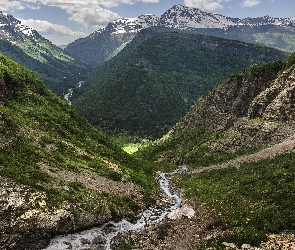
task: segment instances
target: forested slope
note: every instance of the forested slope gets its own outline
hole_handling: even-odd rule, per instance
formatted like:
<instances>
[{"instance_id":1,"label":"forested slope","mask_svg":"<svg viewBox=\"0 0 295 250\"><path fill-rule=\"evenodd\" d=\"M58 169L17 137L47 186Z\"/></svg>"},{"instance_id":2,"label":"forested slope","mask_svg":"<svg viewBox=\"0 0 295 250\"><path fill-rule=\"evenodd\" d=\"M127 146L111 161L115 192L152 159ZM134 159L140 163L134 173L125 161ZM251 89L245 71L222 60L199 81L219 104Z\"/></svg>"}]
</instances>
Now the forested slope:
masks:
<instances>
[{"instance_id":1,"label":"forested slope","mask_svg":"<svg viewBox=\"0 0 295 250\"><path fill-rule=\"evenodd\" d=\"M143 136L158 137L162 135L186 113L189 108L198 98L202 94L226 79L230 75L247 67L252 64L286 58L286 53L273 49L236 41L200 35L172 32L170 33L163 33L145 40L129 54L121 51L117 57L112 59L112 65L118 65L111 75L107 74L98 74L98 79L93 77L89 90L73 100L73 104L83 116L87 118L93 125L116 133L124 131L128 133ZM120 57L121 53L124 53L123 64Z\"/></svg>"}]
</instances>

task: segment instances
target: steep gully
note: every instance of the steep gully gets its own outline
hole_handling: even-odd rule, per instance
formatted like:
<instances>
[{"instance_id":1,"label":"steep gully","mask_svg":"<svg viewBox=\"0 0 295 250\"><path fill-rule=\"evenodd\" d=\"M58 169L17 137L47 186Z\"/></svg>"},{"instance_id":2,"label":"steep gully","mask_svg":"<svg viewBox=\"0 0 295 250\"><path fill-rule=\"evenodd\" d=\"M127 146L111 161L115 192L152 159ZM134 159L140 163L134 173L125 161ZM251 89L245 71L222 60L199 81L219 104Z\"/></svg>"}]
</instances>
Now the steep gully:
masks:
<instances>
[{"instance_id":1,"label":"steep gully","mask_svg":"<svg viewBox=\"0 0 295 250\"><path fill-rule=\"evenodd\" d=\"M111 221L104 224L100 227L95 228L77 233L62 236L58 236L50 241L50 245L45 249L48 250L83 249L88 248L93 249L111 249L111 243L114 238L120 233L143 230L144 228L152 223L157 223L161 221L170 214L180 208L182 202L180 197L171 185L169 180L173 175L187 170L186 166L180 166L178 169L169 174L170 177L167 178L168 174L162 173L158 173L157 177L160 188L163 193L172 199L172 201L170 205L166 207L160 208L151 207L142 212L138 219L134 224L124 219L118 222Z\"/></svg>"}]
</instances>

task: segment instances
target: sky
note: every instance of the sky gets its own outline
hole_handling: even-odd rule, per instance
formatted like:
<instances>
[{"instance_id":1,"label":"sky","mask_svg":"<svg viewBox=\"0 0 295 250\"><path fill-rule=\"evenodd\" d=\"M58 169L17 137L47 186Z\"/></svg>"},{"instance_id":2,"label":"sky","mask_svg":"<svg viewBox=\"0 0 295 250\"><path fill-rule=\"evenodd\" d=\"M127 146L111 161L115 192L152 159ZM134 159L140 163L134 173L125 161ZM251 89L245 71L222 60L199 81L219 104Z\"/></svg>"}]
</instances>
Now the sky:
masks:
<instances>
[{"instance_id":1,"label":"sky","mask_svg":"<svg viewBox=\"0 0 295 250\"><path fill-rule=\"evenodd\" d=\"M1 0L0 7L0 11L10 14L21 21L28 26L36 30L43 36L52 42L57 45L66 45L81 37L85 37L97 30L106 26L109 22L121 17L130 18L145 14L153 14L159 16L176 4L181 4L190 7L195 7L207 12L220 14L226 16L239 18L268 16L275 17L291 17L295 16L295 0Z\"/></svg>"}]
</instances>

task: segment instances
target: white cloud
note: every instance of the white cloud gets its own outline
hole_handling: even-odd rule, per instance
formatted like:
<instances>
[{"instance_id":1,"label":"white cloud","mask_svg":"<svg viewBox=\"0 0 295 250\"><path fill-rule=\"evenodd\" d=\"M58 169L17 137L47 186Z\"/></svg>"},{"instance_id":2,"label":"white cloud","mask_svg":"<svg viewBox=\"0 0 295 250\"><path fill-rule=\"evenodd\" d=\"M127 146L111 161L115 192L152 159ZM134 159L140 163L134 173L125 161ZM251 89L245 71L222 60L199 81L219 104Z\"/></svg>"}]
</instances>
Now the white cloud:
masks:
<instances>
[{"instance_id":1,"label":"white cloud","mask_svg":"<svg viewBox=\"0 0 295 250\"><path fill-rule=\"evenodd\" d=\"M223 7L223 3L226 2L231 1L229 0L184 0L184 4L189 7L193 7L202 9L203 10L213 11L217 9L222 9Z\"/></svg>"},{"instance_id":2,"label":"white cloud","mask_svg":"<svg viewBox=\"0 0 295 250\"><path fill-rule=\"evenodd\" d=\"M259 0L244 0L242 6L245 7L253 7L259 4L260 4L261 1Z\"/></svg>"},{"instance_id":3,"label":"white cloud","mask_svg":"<svg viewBox=\"0 0 295 250\"><path fill-rule=\"evenodd\" d=\"M106 25L109 22L120 17L119 15L113 12L106 9L104 9L98 6L96 7L93 6L92 8L88 6L80 6L77 10L76 6L72 6L65 9L66 11L70 16L69 20L71 20L83 25L84 26L88 28L89 27L94 27L99 28Z\"/></svg>"},{"instance_id":4,"label":"white cloud","mask_svg":"<svg viewBox=\"0 0 295 250\"><path fill-rule=\"evenodd\" d=\"M0 9L5 11L20 10L28 8L30 8L30 4L29 4L25 2L15 0L15 1L6 0L2 0L0 4Z\"/></svg>"},{"instance_id":5,"label":"white cloud","mask_svg":"<svg viewBox=\"0 0 295 250\"><path fill-rule=\"evenodd\" d=\"M70 15L69 19L85 26L86 27L92 27L99 28L106 25L109 22L120 17L118 14L113 12L108 9L109 8L117 6L122 3L127 4L134 4L139 2L154 3L158 3L160 0L11 0L1 0L0 7L1 10L8 11L26 9L36 9L43 5L60 8L66 11Z\"/></svg>"},{"instance_id":6,"label":"white cloud","mask_svg":"<svg viewBox=\"0 0 295 250\"><path fill-rule=\"evenodd\" d=\"M68 36L81 37L85 37L87 34L83 32L80 32L74 31L67 27L62 25L54 24L51 23L47 21L39 20L35 20L31 19L27 20L19 19L21 22L30 27L36 30L44 35L48 34L60 36Z\"/></svg>"}]
</instances>

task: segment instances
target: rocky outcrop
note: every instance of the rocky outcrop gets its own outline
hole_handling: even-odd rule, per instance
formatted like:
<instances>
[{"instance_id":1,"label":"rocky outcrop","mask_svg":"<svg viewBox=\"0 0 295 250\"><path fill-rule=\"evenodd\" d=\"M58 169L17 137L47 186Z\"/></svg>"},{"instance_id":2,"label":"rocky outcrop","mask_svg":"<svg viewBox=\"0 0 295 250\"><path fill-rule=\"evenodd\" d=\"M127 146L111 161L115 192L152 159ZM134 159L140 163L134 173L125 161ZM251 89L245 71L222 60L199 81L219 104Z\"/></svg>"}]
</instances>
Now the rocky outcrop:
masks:
<instances>
[{"instance_id":1,"label":"rocky outcrop","mask_svg":"<svg viewBox=\"0 0 295 250\"><path fill-rule=\"evenodd\" d=\"M210 92L202 96L181 121L174 129L203 127L207 132L220 133L226 134L223 138L211 144L211 148L218 151L231 150L241 150L252 147L257 147L267 144L277 143L287 139L295 133L295 127L293 121L295 114L295 66L292 66L282 72L273 64L269 64L255 69L256 66L248 71L232 77L227 81Z\"/></svg>"},{"instance_id":2,"label":"rocky outcrop","mask_svg":"<svg viewBox=\"0 0 295 250\"><path fill-rule=\"evenodd\" d=\"M295 66L292 66L277 77L278 72L275 71L267 78L259 76L257 77L234 77L207 94L200 98L183 119L182 122L185 127L191 128L203 126L209 132L225 131L230 128L242 118L246 118L251 120L256 119L260 119L271 122L280 122L289 121L294 118L295 110L295 97Z\"/></svg>"},{"instance_id":3,"label":"rocky outcrop","mask_svg":"<svg viewBox=\"0 0 295 250\"><path fill-rule=\"evenodd\" d=\"M294 119L294 114L295 109L294 105L295 101L294 97L295 91L295 67L293 66L273 82L270 87L263 91L254 99L249 108L248 117L252 119L260 117L266 120L273 121L286 121Z\"/></svg>"},{"instance_id":4,"label":"rocky outcrop","mask_svg":"<svg viewBox=\"0 0 295 250\"><path fill-rule=\"evenodd\" d=\"M15 249L19 250L26 249L41 249L48 245L52 235L67 233L76 230L103 223L111 218L112 218L111 212L106 211L103 216L97 216L81 211L73 211L75 210L73 206L67 203L60 204L60 208L53 209L49 209L46 200L46 194L36 191L35 192L28 187L19 184L7 178L0 176L1 185L0 190L0 230L1 234L0 239L0 249Z\"/></svg>"},{"instance_id":5,"label":"rocky outcrop","mask_svg":"<svg viewBox=\"0 0 295 250\"><path fill-rule=\"evenodd\" d=\"M272 81L270 80L260 79L258 78L251 81L247 80L237 80L239 79L230 80L221 85L207 95L200 98L196 105L192 107L182 121L185 127L192 128L202 126L208 131L212 132L223 131L233 126L236 121L240 118L247 116L248 109L255 97L270 86Z\"/></svg>"}]
</instances>

